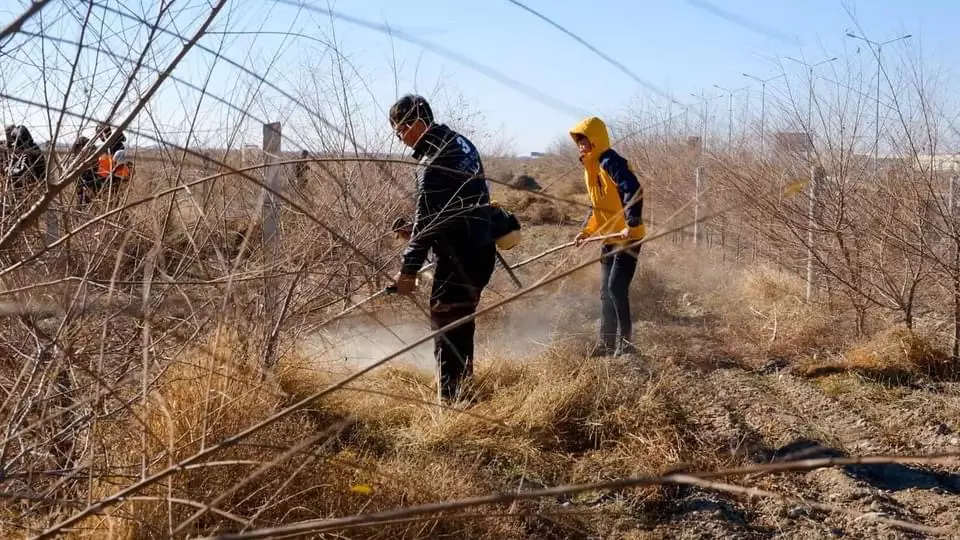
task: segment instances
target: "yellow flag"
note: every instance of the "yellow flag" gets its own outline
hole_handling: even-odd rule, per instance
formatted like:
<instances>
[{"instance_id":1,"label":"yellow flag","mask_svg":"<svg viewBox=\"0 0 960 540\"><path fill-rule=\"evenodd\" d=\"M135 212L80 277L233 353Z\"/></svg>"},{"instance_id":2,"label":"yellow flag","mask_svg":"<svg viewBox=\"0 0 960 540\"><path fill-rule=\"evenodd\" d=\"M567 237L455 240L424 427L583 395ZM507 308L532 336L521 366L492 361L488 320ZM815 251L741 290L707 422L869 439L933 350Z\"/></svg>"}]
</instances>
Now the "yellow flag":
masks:
<instances>
[{"instance_id":1,"label":"yellow flag","mask_svg":"<svg viewBox=\"0 0 960 540\"><path fill-rule=\"evenodd\" d=\"M351 492L364 495L369 495L373 493L373 487L369 485L365 484L359 484L351 487Z\"/></svg>"},{"instance_id":2,"label":"yellow flag","mask_svg":"<svg viewBox=\"0 0 960 540\"><path fill-rule=\"evenodd\" d=\"M784 197L788 198L796 195L801 192L808 182L807 180L799 180L788 184L784 188L783 193Z\"/></svg>"}]
</instances>

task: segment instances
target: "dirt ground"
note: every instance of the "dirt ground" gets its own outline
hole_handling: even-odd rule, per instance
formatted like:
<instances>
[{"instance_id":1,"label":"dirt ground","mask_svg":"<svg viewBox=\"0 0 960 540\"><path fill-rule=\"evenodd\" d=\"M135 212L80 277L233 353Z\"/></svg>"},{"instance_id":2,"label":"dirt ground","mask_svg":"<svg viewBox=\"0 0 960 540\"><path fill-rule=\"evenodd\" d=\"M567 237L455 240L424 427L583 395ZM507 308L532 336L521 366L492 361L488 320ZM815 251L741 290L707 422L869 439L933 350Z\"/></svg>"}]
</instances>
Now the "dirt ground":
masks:
<instances>
[{"instance_id":1,"label":"dirt ground","mask_svg":"<svg viewBox=\"0 0 960 540\"><path fill-rule=\"evenodd\" d=\"M797 359L743 357L731 351L729 327L699 301L710 290L703 280L697 290L690 280L669 280L670 269L657 268L661 258L655 248L641 266L632 292L640 357L624 361L610 360L610 369L629 370L639 393L656 386L668 386L677 414L683 418L688 446L713 459L709 467L735 467L787 459L892 454L926 454L960 451L960 382L921 381L893 386L848 370L817 377L801 376L790 367ZM729 479L729 483L769 490L785 498L753 497L691 487L664 488L656 498L630 496L629 491L543 502L551 509L608 513L616 523L611 529L617 538L925 538L873 519L890 518L956 531L960 539L960 470L912 465L861 465L758 477ZM535 293L520 307L497 310L479 322L477 371L484 371L484 355L523 361L528 356L568 344L589 342L598 313L597 268L593 267ZM392 338L378 322L356 317L345 322L351 337L336 356L372 361L427 332L426 322L408 314L391 326ZM543 225L527 237L536 239L505 255L510 262L518 261L572 238L570 227ZM591 247L554 254L517 272L526 286L552 268L563 269L597 254ZM503 270L497 270L484 304L497 301L514 287ZM401 359L427 373L432 371L429 341ZM845 512L812 510L803 500L840 507ZM594 538L589 533L562 528L564 538ZM663 467L683 467L682 463L663 463Z\"/></svg>"}]
</instances>

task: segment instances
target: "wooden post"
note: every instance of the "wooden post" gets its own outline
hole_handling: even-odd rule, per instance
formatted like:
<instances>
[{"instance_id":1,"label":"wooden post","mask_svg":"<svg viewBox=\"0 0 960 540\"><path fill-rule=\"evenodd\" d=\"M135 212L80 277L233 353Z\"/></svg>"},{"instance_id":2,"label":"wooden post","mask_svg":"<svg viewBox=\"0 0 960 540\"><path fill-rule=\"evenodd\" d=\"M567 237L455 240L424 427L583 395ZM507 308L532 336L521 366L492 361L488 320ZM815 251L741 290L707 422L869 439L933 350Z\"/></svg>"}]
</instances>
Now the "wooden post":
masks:
<instances>
[{"instance_id":1,"label":"wooden post","mask_svg":"<svg viewBox=\"0 0 960 540\"><path fill-rule=\"evenodd\" d=\"M948 214L952 219L954 215L956 203L955 202L955 190L957 189L958 179L956 174L950 176L949 180L948 205Z\"/></svg>"},{"instance_id":2,"label":"wooden post","mask_svg":"<svg viewBox=\"0 0 960 540\"><path fill-rule=\"evenodd\" d=\"M949 230L953 244L953 264L951 270L953 281L953 327L952 359L956 362L960 357L960 238L958 232L956 218L956 190L960 181L955 173L949 178L948 209Z\"/></svg>"},{"instance_id":3,"label":"wooden post","mask_svg":"<svg viewBox=\"0 0 960 540\"><path fill-rule=\"evenodd\" d=\"M818 201L818 185L822 180L824 175L820 166L811 166L810 177L809 203L808 212L806 284L805 298L807 302L811 301L814 292L816 275L815 268L814 245L815 237L814 230L817 221Z\"/></svg>"},{"instance_id":4,"label":"wooden post","mask_svg":"<svg viewBox=\"0 0 960 540\"><path fill-rule=\"evenodd\" d=\"M59 205L57 204L59 197L59 193L50 204L45 213L45 221L46 245L50 246L59 238L60 234L59 217L57 213Z\"/></svg>"},{"instance_id":5,"label":"wooden post","mask_svg":"<svg viewBox=\"0 0 960 540\"><path fill-rule=\"evenodd\" d=\"M58 193L51 201L45 212L45 232L45 243L47 247L53 244L60 236L59 210L62 206L60 203L62 195ZM56 145L51 142L51 154L47 162L47 168L52 167L58 159L55 147ZM46 190L49 191L54 185L52 175L48 175L46 179Z\"/></svg>"},{"instance_id":6,"label":"wooden post","mask_svg":"<svg viewBox=\"0 0 960 540\"><path fill-rule=\"evenodd\" d=\"M703 166L698 166L695 171L695 183L694 206L694 218L693 235L694 247L699 246L700 228L699 220L700 200L700 196L703 179Z\"/></svg>"},{"instance_id":7,"label":"wooden post","mask_svg":"<svg viewBox=\"0 0 960 540\"><path fill-rule=\"evenodd\" d=\"M280 186L280 167L276 163L279 159L281 143L281 123L273 123L263 125L263 157L265 166L264 171L264 182L268 189L264 189L264 201L262 209L263 227L262 231L265 248L272 251L276 240L279 217L279 207L274 191L278 191Z\"/></svg>"},{"instance_id":8,"label":"wooden post","mask_svg":"<svg viewBox=\"0 0 960 540\"><path fill-rule=\"evenodd\" d=\"M720 245L722 254L721 261L723 263L725 263L727 259L726 238L726 212L721 216L720 235Z\"/></svg>"},{"instance_id":9,"label":"wooden post","mask_svg":"<svg viewBox=\"0 0 960 540\"><path fill-rule=\"evenodd\" d=\"M276 364L276 344L278 323L275 319L280 316L276 309L280 289L267 274L273 271L270 267L276 260L279 237L279 204L274 192L280 189L280 166L276 163L280 160L281 142L281 123L263 124L263 140L262 144L264 164L264 181L265 185L262 212L262 230L264 281L263 305L267 331L263 361L266 368Z\"/></svg>"},{"instance_id":10,"label":"wooden post","mask_svg":"<svg viewBox=\"0 0 960 540\"><path fill-rule=\"evenodd\" d=\"M46 214L46 242L48 246L52 245L59 237L59 221L56 213L57 209L55 203L51 203L50 207L48 207Z\"/></svg>"}]
</instances>

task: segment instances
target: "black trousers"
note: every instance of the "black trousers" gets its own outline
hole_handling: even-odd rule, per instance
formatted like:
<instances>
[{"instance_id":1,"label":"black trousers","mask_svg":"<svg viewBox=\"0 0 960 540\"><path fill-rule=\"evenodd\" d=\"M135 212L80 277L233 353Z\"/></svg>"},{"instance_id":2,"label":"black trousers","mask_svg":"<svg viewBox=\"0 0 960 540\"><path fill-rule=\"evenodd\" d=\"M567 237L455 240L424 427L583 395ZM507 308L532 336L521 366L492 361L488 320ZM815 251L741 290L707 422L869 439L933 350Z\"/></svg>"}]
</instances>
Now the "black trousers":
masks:
<instances>
[{"instance_id":1,"label":"black trousers","mask_svg":"<svg viewBox=\"0 0 960 540\"><path fill-rule=\"evenodd\" d=\"M637 267L640 244L614 253L616 245L604 245L601 252L601 268L602 272L601 285L601 317L600 340L602 344L612 349L618 345L618 330L620 339L632 340L632 322L629 299L629 288Z\"/></svg>"},{"instance_id":2,"label":"black trousers","mask_svg":"<svg viewBox=\"0 0 960 540\"><path fill-rule=\"evenodd\" d=\"M483 288L489 283L496 263L496 244L484 246L449 254L439 254L435 270L430 304L432 329L437 330L461 318L475 313L478 306ZM463 381L473 375L475 321L470 321L434 337L434 353L437 364L439 378L438 391L441 399L449 400L455 397Z\"/></svg>"}]
</instances>

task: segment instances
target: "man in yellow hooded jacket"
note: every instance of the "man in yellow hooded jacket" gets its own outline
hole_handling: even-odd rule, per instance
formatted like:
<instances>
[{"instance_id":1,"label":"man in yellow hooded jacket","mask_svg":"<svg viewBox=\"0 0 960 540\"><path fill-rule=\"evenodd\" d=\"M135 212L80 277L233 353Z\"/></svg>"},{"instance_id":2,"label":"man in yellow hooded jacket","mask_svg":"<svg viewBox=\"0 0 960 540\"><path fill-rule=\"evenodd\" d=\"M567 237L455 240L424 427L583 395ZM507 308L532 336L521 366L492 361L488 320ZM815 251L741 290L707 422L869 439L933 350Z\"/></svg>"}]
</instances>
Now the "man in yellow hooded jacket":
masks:
<instances>
[{"instance_id":1,"label":"man in yellow hooded jacket","mask_svg":"<svg viewBox=\"0 0 960 540\"><path fill-rule=\"evenodd\" d=\"M592 207L581 231L575 238L577 244L592 236L613 236L603 241L601 265L602 273L601 293L602 315L598 342L590 353L590 357L631 354L637 352L632 340L632 322L629 299L629 287L635 273L642 238L646 235L642 218L643 189L627 160L611 148L607 126L598 117L589 117L577 124L569 133L580 151L580 160L584 168L584 178Z\"/></svg>"}]
</instances>

